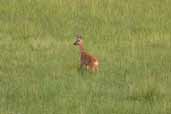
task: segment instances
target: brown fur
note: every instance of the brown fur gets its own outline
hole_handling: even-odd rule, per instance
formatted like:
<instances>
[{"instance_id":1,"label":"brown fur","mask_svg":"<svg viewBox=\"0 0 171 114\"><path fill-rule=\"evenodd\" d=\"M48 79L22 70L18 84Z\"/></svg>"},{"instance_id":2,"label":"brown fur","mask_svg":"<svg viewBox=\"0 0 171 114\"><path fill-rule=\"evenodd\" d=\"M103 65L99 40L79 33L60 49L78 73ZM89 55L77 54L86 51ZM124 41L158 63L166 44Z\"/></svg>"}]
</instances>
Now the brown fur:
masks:
<instances>
[{"instance_id":1,"label":"brown fur","mask_svg":"<svg viewBox=\"0 0 171 114\"><path fill-rule=\"evenodd\" d=\"M77 36L77 39L74 43L74 45L79 46L80 52L80 57L81 55L80 60L80 68L84 68L93 72L100 70L99 69L99 62L96 58L85 51L84 50L82 37L81 36Z\"/></svg>"},{"instance_id":2,"label":"brown fur","mask_svg":"<svg viewBox=\"0 0 171 114\"><path fill-rule=\"evenodd\" d=\"M86 52L84 51L82 51L81 54L81 61L80 66L81 68L84 67L88 70L90 70L94 72L94 71L98 71L99 63L97 59Z\"/></svg>"}]
</instances>

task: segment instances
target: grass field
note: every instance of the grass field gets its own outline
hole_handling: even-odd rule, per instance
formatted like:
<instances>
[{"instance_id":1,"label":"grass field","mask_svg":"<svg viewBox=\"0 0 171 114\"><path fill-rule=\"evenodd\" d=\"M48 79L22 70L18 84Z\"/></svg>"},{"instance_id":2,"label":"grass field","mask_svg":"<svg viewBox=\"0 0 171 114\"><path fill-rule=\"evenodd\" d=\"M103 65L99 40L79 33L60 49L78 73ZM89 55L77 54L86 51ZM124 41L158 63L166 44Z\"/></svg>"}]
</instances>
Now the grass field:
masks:
<instances>
[{"instance_id":1,"label":"grass field","mask_svg":"<svg viewBox=\"0 0 171 114\"><path fill-rule=\"evenodd\" d=\"M72 0L0 0L0 114L171 114L171 24L171 0ZM78 70L79 66L79 49L72 45L74 41L76 33L81 33L84 37L85 46L86 50L99 58L100 62L100 71L97 73L81 72Z\"/></svg>"}]
</instances>

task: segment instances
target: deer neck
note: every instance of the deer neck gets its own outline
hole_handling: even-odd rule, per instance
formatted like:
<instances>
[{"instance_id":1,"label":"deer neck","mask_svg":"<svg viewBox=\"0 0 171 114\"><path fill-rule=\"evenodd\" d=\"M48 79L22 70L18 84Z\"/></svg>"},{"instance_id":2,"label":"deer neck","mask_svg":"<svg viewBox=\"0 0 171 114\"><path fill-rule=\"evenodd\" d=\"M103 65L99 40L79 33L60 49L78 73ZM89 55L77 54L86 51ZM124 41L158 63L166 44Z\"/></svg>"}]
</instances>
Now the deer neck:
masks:
<instances>
[{"instance_id":1,"label":"deer neck","mask_svg":"<svg viewBox=\"0 0 171 114\"><path fill-rule=\"evenodd\" d=\"M83 44L81 44L79 45L80 53L84 52L84 48Z\"/></svg>"}]
</instances>

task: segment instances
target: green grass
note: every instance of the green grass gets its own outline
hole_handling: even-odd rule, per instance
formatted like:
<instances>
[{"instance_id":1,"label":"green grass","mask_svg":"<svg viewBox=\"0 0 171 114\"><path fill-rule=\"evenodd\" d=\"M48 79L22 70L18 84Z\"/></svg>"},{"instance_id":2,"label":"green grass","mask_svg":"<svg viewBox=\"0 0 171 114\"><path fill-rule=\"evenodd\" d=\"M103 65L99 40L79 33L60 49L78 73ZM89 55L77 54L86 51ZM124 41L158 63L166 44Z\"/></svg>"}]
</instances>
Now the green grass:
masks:
<instances>
[{"instance_id":1,"label":"green grass","mask_svg":"<svg viewBox=\"0 0 171 114\"><path fill-rule=\"evenodd\" d=\"M171 112L171 56L171 1L169 0L72 0L0 0L0 114L170 114ZM78 71L79 63L79 50L73 44L76 33L81 33L84 37L85 46L86 50L99 58L100 62L100 72L96 73L82 72Z\"/></svg>"}]
</instances>

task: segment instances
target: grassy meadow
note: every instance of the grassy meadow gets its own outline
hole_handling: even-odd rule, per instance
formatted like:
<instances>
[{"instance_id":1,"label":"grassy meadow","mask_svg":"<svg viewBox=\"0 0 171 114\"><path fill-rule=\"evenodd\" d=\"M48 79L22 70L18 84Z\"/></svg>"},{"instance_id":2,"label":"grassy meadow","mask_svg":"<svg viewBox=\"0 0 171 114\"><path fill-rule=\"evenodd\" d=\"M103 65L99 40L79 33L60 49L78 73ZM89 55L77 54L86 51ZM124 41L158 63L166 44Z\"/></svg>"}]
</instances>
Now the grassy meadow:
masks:
<instances>
[{"instance_id":1,"label":"grassy meadow","mask_svg":"<svg viewBox=\"0 0 171 114\"><path fill-rule=\"evenodd\" d=\"M171 114L171 24L171 0L0 0L0 114ZM88 52L96 56L100 61L100 71L97 73L84 72L79 71L79 49L72 45L74 41L76 33L81 33L84 38L85 47Z\"/></svg>"}]
</instances>

